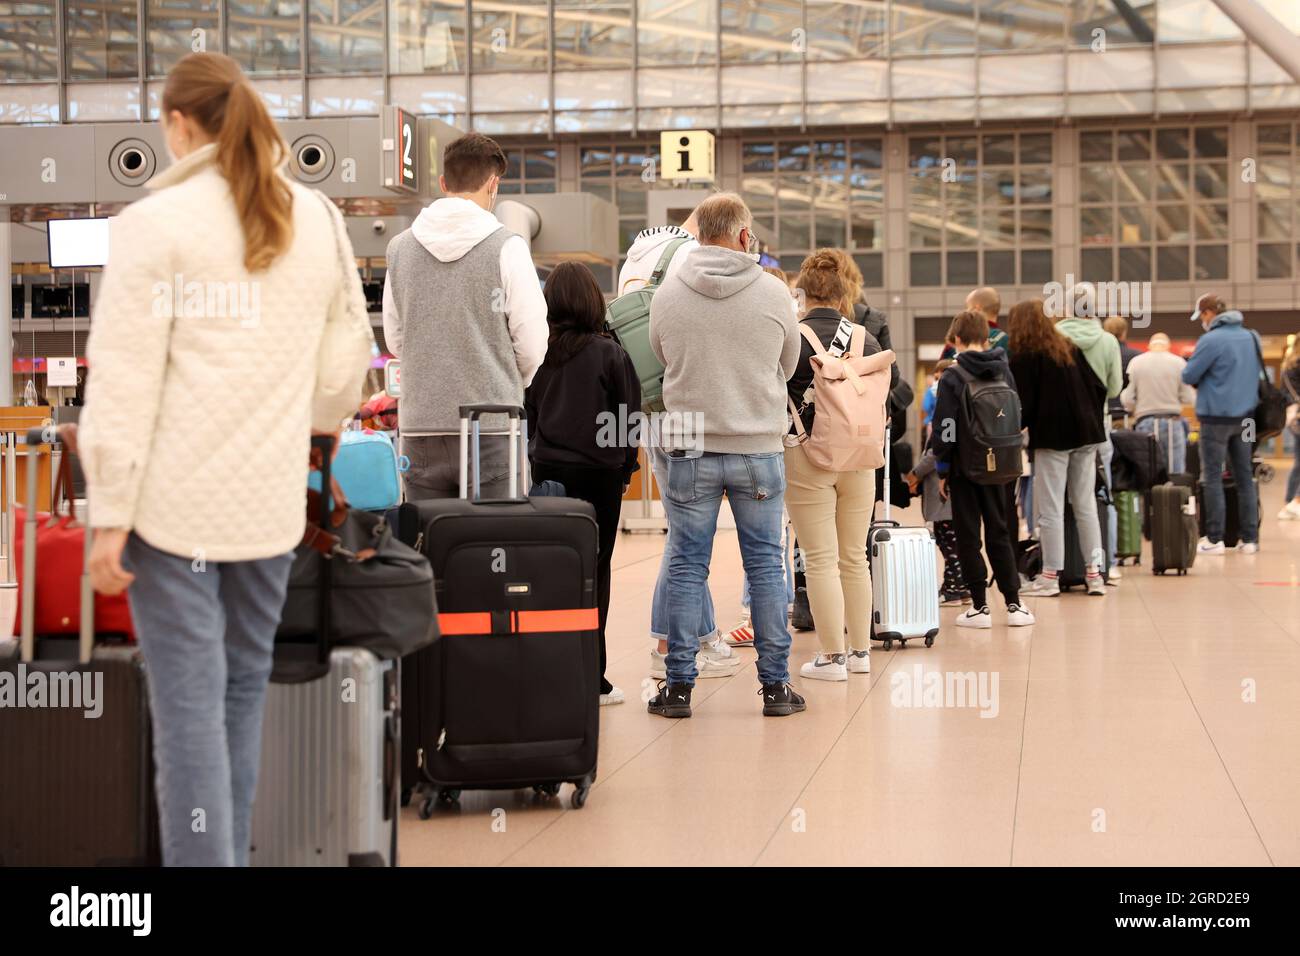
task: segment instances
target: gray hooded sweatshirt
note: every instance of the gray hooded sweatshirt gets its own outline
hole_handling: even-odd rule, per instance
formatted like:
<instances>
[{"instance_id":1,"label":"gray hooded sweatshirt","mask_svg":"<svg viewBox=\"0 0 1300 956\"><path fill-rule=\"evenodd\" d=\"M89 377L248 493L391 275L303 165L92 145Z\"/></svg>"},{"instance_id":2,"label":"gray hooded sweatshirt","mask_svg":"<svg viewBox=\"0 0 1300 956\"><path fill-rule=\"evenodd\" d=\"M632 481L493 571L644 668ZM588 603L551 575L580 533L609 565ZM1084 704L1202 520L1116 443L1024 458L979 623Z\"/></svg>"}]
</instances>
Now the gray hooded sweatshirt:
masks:
<instances>
[{"instance_id":1,"label":"gray hooded sweatshirt","mask_svg":"<svg viewBox=\"0 0 1300 956\"><path fill-rule=\"evenodd\" d=\"M691 251L655 293L650 307L650 346L665 367L663 395L667 415L663 440L664 448L694 448L709 452L751 454L783 451L783 437L788 427L786 383L798 365L800 340L791 293L779 279L764 272L750 255L707 244ZM694 430L690 440L682 440L687 428Z\"/></svg>"}]
</instances>

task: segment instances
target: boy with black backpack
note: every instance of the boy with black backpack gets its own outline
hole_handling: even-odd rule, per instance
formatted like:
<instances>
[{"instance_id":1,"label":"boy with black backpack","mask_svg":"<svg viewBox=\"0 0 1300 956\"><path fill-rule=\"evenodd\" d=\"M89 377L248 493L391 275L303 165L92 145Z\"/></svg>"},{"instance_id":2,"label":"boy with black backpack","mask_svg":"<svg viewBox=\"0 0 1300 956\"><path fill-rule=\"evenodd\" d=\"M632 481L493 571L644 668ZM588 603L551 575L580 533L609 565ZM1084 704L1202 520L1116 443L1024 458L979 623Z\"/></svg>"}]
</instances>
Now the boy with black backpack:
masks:
<instances>
[{"instance_id":1,"label":"boy with black backpack","mask_svg":"<svg viewBox=\"0 0 1300 956\"><path fill-rule=\"evenodd\" d=\"M989 629L993 622L986 598L987 567L981 552L981 520L985 547L996 580L1006 602L1008 626L1034 625L1034 615L1020 604L1018 571L1004 503L1006 484L1019 478L1021 467L1020 404L1003 348L988 349L989 327L987 319L979 312L965 311L955 315L947 336L955 345L956 363L939 380L929 445L951 502L959 556L973 605L955 619L958 626Z\"/></svg>"}]
</instances>

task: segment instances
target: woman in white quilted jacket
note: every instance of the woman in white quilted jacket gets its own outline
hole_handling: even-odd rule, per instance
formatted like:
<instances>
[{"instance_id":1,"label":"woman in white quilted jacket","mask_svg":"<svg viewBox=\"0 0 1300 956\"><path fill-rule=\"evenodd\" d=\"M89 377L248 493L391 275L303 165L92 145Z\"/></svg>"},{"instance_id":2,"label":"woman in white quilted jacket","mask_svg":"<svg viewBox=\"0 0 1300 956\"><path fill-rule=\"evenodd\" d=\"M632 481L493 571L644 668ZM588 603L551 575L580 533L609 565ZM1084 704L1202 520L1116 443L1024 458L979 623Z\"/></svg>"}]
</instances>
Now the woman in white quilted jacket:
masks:
<instances>
[{"instance_id":1,"label":"woman in white quilted jacket","mask_svg":"<svg viewBox=\"0 0 1300 956\"><path fill-rule=\"evenodd\" d=\"M373 340L353 255L339 212L326 198L287 179L281 170L288 151L264 105L233 59L201 52L184 57L169 74L162 97L162 122L173 165L150 183L153 194L130 205L110 225L110 255L92 317L86 408L77 441L87 476L91 523L96 530L90 572L97 591L127 594L148 671L164 864L169 865L246 865L265 695L293 550L303 535L311 432L334 431L359 404Z\"/></svg>"}]
</instances>

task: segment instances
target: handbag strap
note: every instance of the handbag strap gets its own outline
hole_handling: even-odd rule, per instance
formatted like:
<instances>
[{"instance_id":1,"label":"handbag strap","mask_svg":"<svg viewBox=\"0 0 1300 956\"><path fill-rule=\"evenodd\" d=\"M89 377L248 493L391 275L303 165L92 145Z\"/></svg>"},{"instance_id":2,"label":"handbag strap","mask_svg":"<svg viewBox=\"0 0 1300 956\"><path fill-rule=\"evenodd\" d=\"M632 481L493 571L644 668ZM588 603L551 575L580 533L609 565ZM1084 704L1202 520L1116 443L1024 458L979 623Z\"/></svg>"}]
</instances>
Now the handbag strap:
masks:
<instances>
[{"instance_id":1,"label":"handbag strap","mask_svg":"<svg viewBox=\"0 0 1300 956\"><path fill-rule=\"evenodd\" d=\"M1253 340L1259 362L1259 377L1261 381L1269 382L1266 371L1266 367L1263 359L1261 341L1257 333L1253 330L1249 330Z\"/></svg>"},{"instance_id":2,"label":"handbag strap","mask_svg":"<svg viewBox=\"0 0 1300 956\"><path fill-rule=\"evenodd\" d=\"M352 296L346 294L350 278L356 274L356 268L355 261L350 261L344 250L344 245L340 234L341 224L341 218L338 209L330 199L321 190L312 190L322 204L326 209L336 246L336 256L341 267L344 295L348 309L352 309Z\"/></svg>"}]
</instances>

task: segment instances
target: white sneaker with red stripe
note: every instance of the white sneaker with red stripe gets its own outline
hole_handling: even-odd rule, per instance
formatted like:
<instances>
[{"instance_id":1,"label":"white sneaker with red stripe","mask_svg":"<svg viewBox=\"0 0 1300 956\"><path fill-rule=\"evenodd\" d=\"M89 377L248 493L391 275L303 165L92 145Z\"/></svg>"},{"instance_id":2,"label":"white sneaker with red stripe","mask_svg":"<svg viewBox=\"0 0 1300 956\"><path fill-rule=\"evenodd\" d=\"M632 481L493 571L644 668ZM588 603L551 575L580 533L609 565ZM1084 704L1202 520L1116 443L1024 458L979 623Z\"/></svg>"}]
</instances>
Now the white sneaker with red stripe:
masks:
<instances>
[{"instance_id":1,"label":"white sneaker with red stripe","mask_svg":"<svg viewBox=\"0 0 1300 956\"><path fill-rule=\"evenodd\" d=\"M723 639L728 646L735 647L751 647L754 643L754 633L751 619L746 617L739 625L724 635Z\"/></svg>"}]
</instances>

